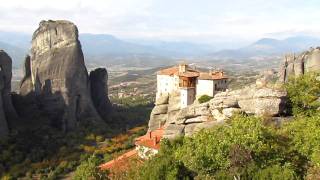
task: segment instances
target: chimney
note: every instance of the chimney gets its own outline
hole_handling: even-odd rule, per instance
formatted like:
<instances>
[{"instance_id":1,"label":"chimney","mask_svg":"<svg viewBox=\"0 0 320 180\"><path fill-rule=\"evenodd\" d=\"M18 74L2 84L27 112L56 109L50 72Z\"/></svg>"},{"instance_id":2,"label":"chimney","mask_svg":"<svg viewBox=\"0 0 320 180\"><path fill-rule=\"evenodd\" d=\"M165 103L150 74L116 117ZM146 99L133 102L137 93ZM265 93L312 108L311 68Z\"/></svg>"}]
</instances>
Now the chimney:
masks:
<instances>
[{"instance_id":1,"label":"chimney","mask_svg":"<svg viewBox=\"0 0 320 180\"><path fill-rule=\"evenodd\" d=\"M181 63L183 64L179 64L179 73L185 73L187 70L187 64Z\"/></svg>"},{"instance_id":2,"label":"chimney","mask_svg":"<svg viewBox=\"0 0 320 180\"><path fill-rule=\"evenodd\" d=\"M153 138L152 137L152 131L147 132L149 133L149 139Z\"/></svg>"},{"instance_id":3,"label":"chimney","mask_svg":"<svg viewBox=\"0 0 320 180\"><path fill-rule=\"evenodd\" d=\"M155 145L157 145L157 137L156 135L153 139L154 146Z\"/></svg>"}]
</instances>

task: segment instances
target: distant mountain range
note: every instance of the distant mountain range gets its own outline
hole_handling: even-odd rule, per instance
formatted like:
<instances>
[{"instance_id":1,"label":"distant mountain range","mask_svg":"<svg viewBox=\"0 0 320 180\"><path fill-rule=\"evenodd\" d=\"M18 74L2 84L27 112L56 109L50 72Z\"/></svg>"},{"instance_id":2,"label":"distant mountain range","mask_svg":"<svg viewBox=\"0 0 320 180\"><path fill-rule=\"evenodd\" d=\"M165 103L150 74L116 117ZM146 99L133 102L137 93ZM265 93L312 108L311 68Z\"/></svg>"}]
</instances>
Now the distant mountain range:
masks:
<instances>
[{"instance_id":1,"label":"distant mountain range","mask_svg":"<svg viewBox=\"0 0 320 180\"><path fill-rule=\"evenodd\" d=\"M257 56L277 56L292 52L298 52L303 51L311 47L313 47L320 46L320 38L308 36L295 36L293 37L288 38L281 40L274 39L270 38L265 38L261 39L250 45L238 49L228 50L224 50L220 51L210 54L210 57L217 58L227 58L231 59L242 58L249 58Z\"/></svg>"},{"instance_id":2,"label":"distant mountain range","mask_svg":"<svg viewBox=\"0 0 320 180\"><path fill-rule=\"evenodd\" d=\"M171 61L181 59L195 58L200 59L204 57L212 59L247 59L259 56L278 56L290 52L299 52L307 49L312 46L316 46L320 45L320 38L309 36L296 36L281 40L266 38L261 39L247 46L237 49L231 49L216 51L215 45L199 44L188 42L173 42L150 40L123 40L107 34L80 34L80 39L87 62L93 62L103 64L126 64L133 65L138 64L142 65L146 64L159 65L167 64ZM23 62L25 56L31 46L31 35L22 33L4 32L0 32L0 49L6 50L13 59L14 62L14 66L20 66Z\"/></svg>"}]
</instances>

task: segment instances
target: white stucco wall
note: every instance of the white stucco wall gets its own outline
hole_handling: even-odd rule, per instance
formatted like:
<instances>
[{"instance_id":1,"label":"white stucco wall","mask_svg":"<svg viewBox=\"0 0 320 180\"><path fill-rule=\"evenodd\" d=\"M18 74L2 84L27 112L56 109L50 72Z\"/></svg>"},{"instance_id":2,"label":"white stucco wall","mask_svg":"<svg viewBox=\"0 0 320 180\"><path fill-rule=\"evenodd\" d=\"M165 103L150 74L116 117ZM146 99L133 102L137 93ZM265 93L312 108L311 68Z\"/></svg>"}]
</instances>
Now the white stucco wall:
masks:
<instances>
[{"instance_id":1,"label":"white stucco wall","mask_svg":"<svg viewBox=\"0 0 320 180\"><path fill-rule=\"evenodd\" d=\"M179 80L178 76L161 75L157 75L157 91L156 98L157 98L164 94L169 94L173 92L173 90L174 90L178 89L179 81Z\"/></svg>"},{"instance_id":2,"label":"white stucco wall","mask_svg":"<svg viewBox=\"0 0 320 180\"><path fill-rule=\"evenodd\" d=\"M181 95L180 100L180 104L181 108L184 108L193 103L195 99L195 88L180 88L180 93Z\"/></svg>"},{"instance_id":3,"label":"white stucco wall","mask_svg":"<svg viewBox=\"0 0 320 180\"><path fill-rule=\"evenodd\" d=\"M219 91L224 91L228 88L228 84L227 80L224 79L220 80L206 80L198 79L197 83L196 92L196 97L198 98L202 96L203 95L207 95L212 97Z\"/></svg>"},{"instance_id":4,"label":"white stucco wall","mask_svg":"<svg viewBox=\"0 0 320 180\"><path fill-rule=\"evenodd\" d=\"M196 93L197 98L201 97L203 95L207 95L213 97L214 95L214 81L212 80L200 80L200 78L197 82Z\"/></svg>"},{"instance_id":5,"label":"white stucco wall","mask_svg":"<svg viewBox=\"0 0 320 180\"><path fill-rule=\"evenodd\" d=\"M139 157L141 157L143 159L147 159L153 156L158 153L158 150L143 146L138 145L137 147L136 145L136 149L138 153Z\"/></svg>"}]
</instances>

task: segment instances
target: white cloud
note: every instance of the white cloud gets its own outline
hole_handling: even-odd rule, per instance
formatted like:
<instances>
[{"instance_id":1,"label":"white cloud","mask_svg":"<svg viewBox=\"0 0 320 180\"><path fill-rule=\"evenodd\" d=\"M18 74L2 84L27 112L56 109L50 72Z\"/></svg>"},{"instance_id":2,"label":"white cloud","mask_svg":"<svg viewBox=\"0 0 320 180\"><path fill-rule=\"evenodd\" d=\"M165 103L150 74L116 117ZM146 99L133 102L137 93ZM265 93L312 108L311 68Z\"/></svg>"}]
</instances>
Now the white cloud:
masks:
<instances>
[{"instance_id":1,"label":"white cloud","mask_svg":"<svg viewBox=\"0 0 320 180\"><path fill-rule=\"evenodd\" d=\"M320 27L317 23L320 19L319 3L315 0L271 0L267 1L263 0L226 0L222 1L218 0L128 0L67 0L0 0L1 5L0 10L0 30L5 31L20 31L32 33L36 29L39 22L43 19L67 19L73 21L78 27L80 32L97 33L107 33L127 38L152 38L178 40L209 41L219 41L237 39L245 39L249 40L271 35L270 33L276 34L276 32L297 31L301 32L310 31L315 33L320 32Z\"/></svg>"}]
</instances>

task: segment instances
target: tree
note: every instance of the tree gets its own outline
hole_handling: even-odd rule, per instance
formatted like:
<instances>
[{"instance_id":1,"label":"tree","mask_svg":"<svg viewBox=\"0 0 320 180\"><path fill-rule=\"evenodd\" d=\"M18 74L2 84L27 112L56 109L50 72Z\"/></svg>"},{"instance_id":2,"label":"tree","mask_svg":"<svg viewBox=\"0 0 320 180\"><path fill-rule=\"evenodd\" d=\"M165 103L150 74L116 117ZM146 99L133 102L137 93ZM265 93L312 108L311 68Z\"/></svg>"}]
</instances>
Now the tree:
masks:
<instances>
[{"instance_id":1,"label":"tree","mask_svg":"<svg viewBox=\"0 0 320 180\"><path fill-rule=\"evenodd\" d=\"M318 78L320 74L318 73L310 73L297 77L291 77L285 86L292 106L292 108L294 115L306 115L310 116L315 113L320 106L320 101L318 100L320 95L320 82Z\"/></svg>"},{"instance_id":2,"label":"tree","mask_svg":"<svg viewBox=\"0 0 320 180\"><path fill-rule=\"evenodd\" d=\"M107 178L106 174L98 169L98 165L101 163L99 159L95 156L93 155L85 161L82 162L77 168L73 177L73 180L93 180L105 179Z\"/></svg>"}]
</instances>

